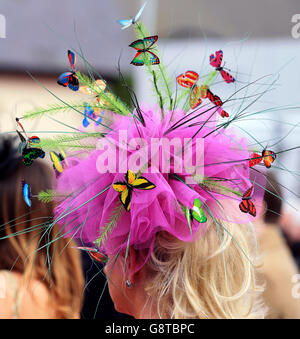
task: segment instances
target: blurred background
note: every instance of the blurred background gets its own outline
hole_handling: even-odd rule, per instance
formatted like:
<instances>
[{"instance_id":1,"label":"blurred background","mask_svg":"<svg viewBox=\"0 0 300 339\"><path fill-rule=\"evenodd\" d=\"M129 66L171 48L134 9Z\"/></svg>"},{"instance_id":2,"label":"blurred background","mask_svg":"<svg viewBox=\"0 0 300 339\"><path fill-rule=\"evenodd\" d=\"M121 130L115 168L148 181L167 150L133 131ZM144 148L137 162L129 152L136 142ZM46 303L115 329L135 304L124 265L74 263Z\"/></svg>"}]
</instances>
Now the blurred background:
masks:
<instances>
[{"instance_id":1,"label":"blurred background","mask_svg":"<svg viewBox=\"0 0 300 339\"><path fill-rule=\"evenodd\" d=\"M149 0L141 17L152 35L159 34L158 45L161 53L160 57L174 79L174 91L176 87L176 76L190 69L204 76L213 69L209 64L209 55L220 49L224 51L224 63L236 80L235 84L226 85L222 80L213 85L213 91L224 100L234 93L233 100L223 106L230 115L245 112L252 115L233 124L242 133L247 129L253 150L261 153L262 149L258 142L277 153L299 145L300 103L300 37L291 32L300 32L292 18L300 11L299 0L184 0ZM106 79L115 92L125 100L130 101L119 81L118 61L124 77L134 89L140 102L156 102L143 68L130 65L135 51L127 46L136 39L132 27L122 31L116 20L132 18L146 0L54 0L50 1L28 0L0 0L0 86L0 133L15 133L16 125L15 118L32 109L58 103L58 98L70 103L75 102L83 95L57 85L57 78L62 73L70 70L66 50L81 51L90 64ZM284 224L293 224L294 240L299 244L298 252L294 255L300 267L300 179L300 149L278 155L272 171L283 186L284 211L289 214ZM48 134L73 130L46 116L33 122L26 120L24 126L28 133ZM63 120L76 129L83 119L70 111L54 116L58 120ZM85 72L84 62L78 58L76 69ZM242 91L236 92L242 87L246 87Z\"/></svg>"},{"instance_id":2,"label":"blurred background","mask_svg":"<svg viewBox=\"0 0 300 339\"><path fill-rule=\"evenodd\" d=\"M253 138L253 150L261 151L261 147L257 147L256 140L278 152L299 144L298 128L300 99L299 40L292 36L292 30L296 23L292 23L292 17L300 11L299 0L251 0L228 0L224 1L194 0L179 1L175 0L148 0L142 18L151 34L158 34L161 57L174 79L178 74L190 69L197 71L201 75L205 75L212 69L209 65L209 55L219 49L223 49L225 63L237 80L233 86L220 81L214 86L214 91L225 99L239 88L257 80L256 84L250 85L225 107L234 114L245 108L246 112L253 113L263 110L272 109L256 119L241 121L236 124L241 131L246 127ZM140 102L155 102L143 69L129 65L135 53L127 47L135 38L132 28L121 30L117 20L133 17L145 0L84 0L54 0L50 2L34 0L1 0L0 14L5 17L6 38L0 38L0 126L1 132L11 131L15 129L15 118L36 107L57 103L57 99L41 86L44 86L60 98L68 102L74 101L81 95L57 85L56 81L59 74L70 69L66 53L67 49L82 50L85 57L110 84L116 93L127 100L126 92L118 83L118 61L125 77L134 87ZM277 162L279 168L276 173L284 183L294 194L284 189L284 198L294 206L299 204L297 198L300 194L299 174L300 164L300 150L295 150L281 155ZM67 128L45 117L33 123L26 122L26 129L38 131L63 131ZM67 111L69 123L74 126L81 122L78 117ZM268 91L256 104L252 95ZM84 63L78 59L77 69L84 71ZM34 76L37 82L29 76L28 72ZM243 101L246 96L252 97ZM291 171L287 173L285 166ZM286 108L293 105L293 109Z\"/></svg>"}]
</instances>

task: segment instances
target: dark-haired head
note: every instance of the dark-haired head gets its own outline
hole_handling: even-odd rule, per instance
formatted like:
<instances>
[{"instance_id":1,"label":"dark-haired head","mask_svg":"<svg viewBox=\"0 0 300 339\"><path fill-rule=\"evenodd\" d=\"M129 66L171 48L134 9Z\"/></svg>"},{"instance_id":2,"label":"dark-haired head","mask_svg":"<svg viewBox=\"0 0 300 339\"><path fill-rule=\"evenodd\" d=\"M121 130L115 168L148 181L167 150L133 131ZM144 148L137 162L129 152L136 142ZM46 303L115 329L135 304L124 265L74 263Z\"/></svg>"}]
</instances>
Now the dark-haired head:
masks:
<instances>
[{"instance_id":1,"label":"dark-haired head","mask_svg":"<svg viewBox=\"0 0 300 339\"><path fill-rule=\"evenodd\" d=\"M25 203L22 191L22 179L31 187L32 196L36 196L42 190L51 189L53 172L45 160L37 159L29 166L25 166L22 161L22 157L18 151L18 140L13 137L1 137L0 142L0 270L11 270L23 274L25 283L33 279L43 282L48 289L51 285L49 293L55 300L58 316L64 318L72 317L74 310L79 311L81 294L83 283L79 253L71 247L75 245L68 239L62 237L61 230L57 225L51 225L53 210L53 205L40 202L37 197L33 197L31 207ZM51 262L51 267L49 267L49 258Z\"/></svg>"}]
</instances>

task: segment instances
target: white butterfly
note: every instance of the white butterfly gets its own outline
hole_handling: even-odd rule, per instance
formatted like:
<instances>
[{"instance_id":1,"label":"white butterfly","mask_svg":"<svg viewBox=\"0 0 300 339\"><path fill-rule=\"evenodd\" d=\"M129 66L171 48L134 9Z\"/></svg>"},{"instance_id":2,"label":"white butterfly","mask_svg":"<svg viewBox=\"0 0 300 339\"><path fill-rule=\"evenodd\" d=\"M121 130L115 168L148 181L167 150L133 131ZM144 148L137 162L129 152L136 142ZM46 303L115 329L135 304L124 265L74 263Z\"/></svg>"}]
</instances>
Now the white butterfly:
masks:
<instances>
[{"instance_id":1,"label":"white butterfly","mask_svg":"<svg viewBox=\"0 0 300 339\"><path fill-rule=\"evenodd\" d=\"M139 11L136 15L136 16L131 19L118 20L118 22L122 27L122 29L125 29L129 27L133 24L135 24L141 15L147 3L146 1L142 7L141 7Z\"/></svg>"}]
</instances>

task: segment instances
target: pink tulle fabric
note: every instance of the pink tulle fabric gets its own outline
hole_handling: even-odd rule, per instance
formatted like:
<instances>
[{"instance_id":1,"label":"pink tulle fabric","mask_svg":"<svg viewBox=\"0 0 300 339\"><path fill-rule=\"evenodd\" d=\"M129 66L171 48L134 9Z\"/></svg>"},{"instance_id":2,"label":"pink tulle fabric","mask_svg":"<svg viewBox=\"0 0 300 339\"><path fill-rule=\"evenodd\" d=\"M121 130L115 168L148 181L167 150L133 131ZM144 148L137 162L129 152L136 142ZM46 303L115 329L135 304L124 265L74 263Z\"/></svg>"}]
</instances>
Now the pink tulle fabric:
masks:
<instances>
[{"instance_id":1,"label":"pink tulle fabric","mask_svg":"<svg viewBox=\"0 0 300 339\"><path fill-rule=\"evenodd\" d=\"M197 237L205 234L207 223L199 223L193 219L190 230L186 217L182 211L182 205L192 209L195 198L200 199L206 216L239 224L247 224L255 218L239 210L241 198L230 191L243 193L253 185L254 189L252 199L259 215L264 191L264 175L256 171L250 171L248 164L249 154L246 140L237 136L232 128L220 128L214 131L222 121L218 117L215 106L205 106L190 114L180 110L165 113L165 118L161 119L159 109L142 108L145 126L130 117L118 117L111 127L112 131L107 134L105 139L110 141L105 149L97 149L83 158L69 158L69 166L58 179L57 186L58 194L69 194L67 198L59 202L55 210L55 217L67 237L73 237L85 245L91 245L103 232L105 227L120 204L119 193L113 189L112 184L119 181L125 182L124 171L120 174L120 167L124 168L124 163L120 164L114 152L123 150L124 146L119 144L120 131L127 136L128 148L127 155L133 155L141 150L130 142L136 138L142 138L148 143L144 147L148 148L149 153L146 158L151 168L141 174L157 186L151 190L143 190L133 189L132 194L131 208L128 213L123 207L121 215L108 233L105 241L100 250L111 256L126 250L128 244L143 253L138 266L133 269L138 270L147 260L153 248L156 234L161 231L166 231L182 241L191 242ZM211 185L186 184L177 179L185 180L190 174L183 169L179 174L173 163L170 164L170 173L163 173L162 168L165 164L160 153L160 165L154 169L150 156L150 140L164 138L171 140L175 138L183 142L184 138L193 138L191 145L193 158L197 157L195 144L197 138L204 139L203 158L203 173L205 178L210 180ZM99 173L98 162L101 156L108 155L117 159L116 173ZM219 185L227 187L225 192L219 189ZM170 148L170 153L175 159L177 155ZM176 129L171 127L177 122ZM151 169L157 171L151 174Z\"/></svg>"}]
</instances>

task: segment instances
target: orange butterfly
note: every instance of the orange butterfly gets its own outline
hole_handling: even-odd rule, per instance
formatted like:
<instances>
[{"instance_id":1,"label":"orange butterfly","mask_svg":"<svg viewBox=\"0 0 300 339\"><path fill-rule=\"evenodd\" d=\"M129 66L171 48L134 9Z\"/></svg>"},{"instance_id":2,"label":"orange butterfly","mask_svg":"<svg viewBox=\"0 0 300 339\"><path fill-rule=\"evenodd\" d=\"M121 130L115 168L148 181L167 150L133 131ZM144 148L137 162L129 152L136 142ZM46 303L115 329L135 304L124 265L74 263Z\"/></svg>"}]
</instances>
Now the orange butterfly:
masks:
<instances>
[{"instance_id":1,"label":"orange butterfly","mask_svg":"<svg viewBox=\"0 0 300 339\"><path fill-rule=\"evenodd\" d=\"M260 155L256 153L252 153L249 162L249 167L252 167L260 163L263 161L266 168L270 168L272 163L274 162L276 158L276 154L273 151L269 150L263 150L262 153L262 155Z\"/></svg>"},{"instance_id":2,"label":"orange butterfly","mask_svg":"<svg viewBox=\"0 0 300 339\"><path fill-rule=\"evenodd\" d=\"M79 90L83 93L86 94L91 95L95 95L97 103L101 106L105 106L109 105L109 103L106 99L102 98L102 94L105 90L107 85L105 81L100 79L98 79L90 86L80 86ZM100 108L93 111L98 117L102 111L102 109ZM106 96L112 99L114 98L112 94L110 93L105 93Z\"/></svg>"},{"instance_id":3,"label":"orange butterfly","mask_svg":"<svg viewBox=\"0 0 300 339\"><path fill-rule=\"evenodd\" d=\"M223 104L222 100L216 95L212 93L209 89L207 85L203 85L199 86L196 84L199 78L199 74L195 72L190 70L183 73L176 77L178 84L186 88L191 88L191 91L189 101L190 106L193 110L202 103L202 99L208 98L214 105L221 107ZM223 110L218 113L223 117L229 117L229 114Z\"/></svg>"}]
</instances>

